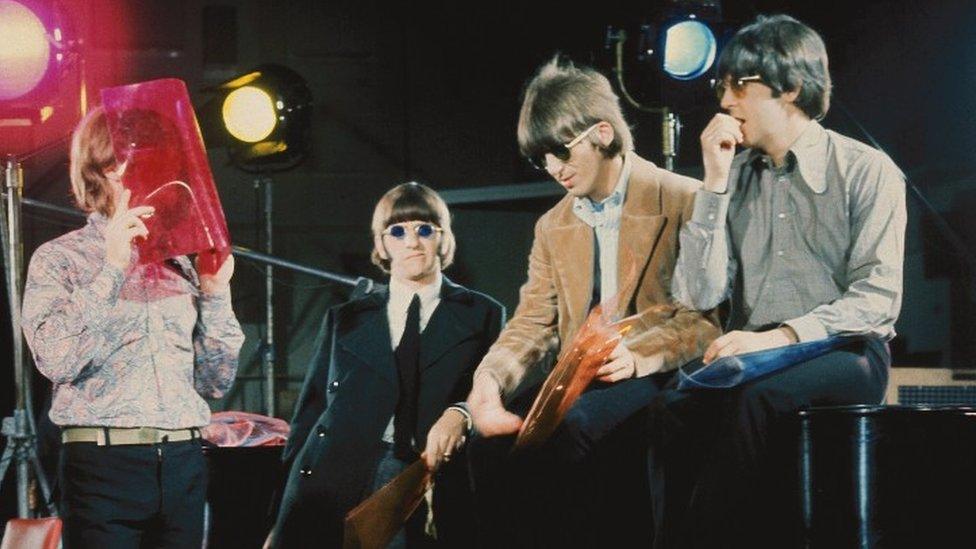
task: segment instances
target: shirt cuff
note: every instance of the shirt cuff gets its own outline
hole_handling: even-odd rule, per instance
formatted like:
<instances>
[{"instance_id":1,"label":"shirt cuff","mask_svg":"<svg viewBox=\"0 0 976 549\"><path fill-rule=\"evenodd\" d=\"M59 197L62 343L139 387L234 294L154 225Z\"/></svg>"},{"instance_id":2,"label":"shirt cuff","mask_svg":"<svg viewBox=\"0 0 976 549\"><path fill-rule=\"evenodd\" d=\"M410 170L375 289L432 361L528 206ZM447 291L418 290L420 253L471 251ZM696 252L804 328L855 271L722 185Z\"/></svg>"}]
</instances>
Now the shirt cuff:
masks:
<instances>
[{"instance_id":1,"label":"shirt cuff","mask_svg":"<svg viewBox=\"0 0 976 549\"><path fill-rule=\"evenodd\" d=\"M797 335L799 343L818 340L827 338L829 334L821 321L814 316L808 314L803 316L788 320L783 323L793 329Z\"/></svg>"},{"instance_id":2,"label":"shirt cuff","mask_svg":"<svg viewBox=\"0 0 976 549\"><path fill-rule=\"evenodd\" d=\"M459 402L453 404L446 409L449 410L455 410L464 416L466 423L466 435L470 436L474 430L473 419L467 406L466 402Z\"/></svg>"},{"instance_id":3,"label":"shirt cuff","mask_svg":"<svg viewBox=\"0 0 976 549\"><path fill-rule=\"evenodd\" d=\"M724 226L730 201L731 193L719 194L707 191L703 189L700 189L696 192L693 212L691 220L698 224L714 228Z\"/></svg>"}]
</instances>

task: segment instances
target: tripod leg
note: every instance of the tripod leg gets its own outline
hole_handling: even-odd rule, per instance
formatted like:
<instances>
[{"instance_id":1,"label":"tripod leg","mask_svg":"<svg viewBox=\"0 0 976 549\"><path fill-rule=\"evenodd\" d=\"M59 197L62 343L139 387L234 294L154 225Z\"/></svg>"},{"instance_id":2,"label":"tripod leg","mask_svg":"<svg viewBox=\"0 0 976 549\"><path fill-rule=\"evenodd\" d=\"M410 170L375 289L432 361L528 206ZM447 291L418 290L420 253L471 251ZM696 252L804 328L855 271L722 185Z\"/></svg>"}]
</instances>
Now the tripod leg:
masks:
<instances>
[{"instance_id":1,"label":"tripod leg","mask_svg":"<svg viewBox=\"0 0 976 549\"><path fill-rule=\"evenodd\" d=\"M40 487L45 504L51 517L57 517L57 507L51 498L51 490L35 449L32 446L30 458L34 468L35 476Z\"/></svg>"},{"instance_id":2,"label":"tripod leg","mask_svg":"<svg viewBox=\"0 0 976 549\"><path fill-rule=\"evenodd\" d=\"M8 440L3 453L0 457L0 483L4 480L5 476L13 457L14 449L14 442L9 438Z\"/></svg>"}]
</instances>

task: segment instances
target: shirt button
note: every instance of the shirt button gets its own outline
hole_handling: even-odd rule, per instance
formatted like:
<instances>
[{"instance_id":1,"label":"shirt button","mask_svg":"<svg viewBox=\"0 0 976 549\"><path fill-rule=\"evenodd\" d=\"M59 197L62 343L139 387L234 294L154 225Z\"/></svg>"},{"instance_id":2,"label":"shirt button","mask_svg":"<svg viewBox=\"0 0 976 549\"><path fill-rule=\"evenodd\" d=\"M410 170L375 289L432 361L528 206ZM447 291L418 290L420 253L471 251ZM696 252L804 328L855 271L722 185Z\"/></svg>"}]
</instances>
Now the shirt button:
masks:
<instances>
[{"instance_id":1,"label":"shirt button","mask_svg":"<svg viewBox=\"0 0 976 549\"><path fill-rule=\"evenodd\" d=\"M782 213L779 213L777 217L780 219L784 219L786 218L786 214L781 212Z\"/></svg>"},{"instance_id":2,"label":"shirt button","mask_svg":"<svg viewBox=\"0 0 976 549\"><path fill-rule=\"evenodd\" d=\"M784 251L782 250L778 250L776 253L777 256L782 256L784 255Z\"/></svg>"},{"instance_id":3,"label":"shirt button","mask_svg":"<svg viewBox=\"0 0 976 549\"><path fill-rule=\"evenodd\" d=\"M329 386L328 392L336 392L339 386L339 381L332 381Z\"/></svg>"},{"instance_id":4,"label":"shirt button","mask_svg":"<svg viewBox=\"0 0 976 549\"><path fill-rule=\"evenodd\" d=\"M715 218L716 217L715 214L708 214L707 219L711 221L713 221Z\"/></svg>"}]
</instances>

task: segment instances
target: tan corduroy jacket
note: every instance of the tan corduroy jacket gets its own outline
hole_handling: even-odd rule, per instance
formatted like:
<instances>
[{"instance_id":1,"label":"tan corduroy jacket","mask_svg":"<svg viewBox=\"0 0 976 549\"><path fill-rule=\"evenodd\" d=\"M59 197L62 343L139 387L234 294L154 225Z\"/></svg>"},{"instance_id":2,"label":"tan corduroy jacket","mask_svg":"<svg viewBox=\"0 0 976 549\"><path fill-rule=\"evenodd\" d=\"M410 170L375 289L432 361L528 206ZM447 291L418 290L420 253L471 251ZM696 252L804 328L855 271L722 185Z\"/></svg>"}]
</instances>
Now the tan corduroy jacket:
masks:
<instances>
[{"instance_id":1,"label":"tan corduroy jacket","mask_svg":"<svg viewBox=\"0 0 976 549\"><path fill-rule=\"evenodd\" d=\"M632 153L628 153L632 168L623 208L619 238L618 275L621 315L640 314L640 321L627 335L624 344L636 356L638 376L671 370L702 354L706 346L721 333L714 315L689 310L671 300L669 289L678 251L679 228L692 216L694 194L701 183L693 179L664 170ZM567 195L538 220L529 258L528 279L521 289L519 304L513 316L481 362L474 376L493 375L505 395L514 389L547 352L572 339L588 315L592 289L595 236L593 230L572 212L573 196ZM655 356L663 353L663 363Z\"/></svg>"}]
</instances>

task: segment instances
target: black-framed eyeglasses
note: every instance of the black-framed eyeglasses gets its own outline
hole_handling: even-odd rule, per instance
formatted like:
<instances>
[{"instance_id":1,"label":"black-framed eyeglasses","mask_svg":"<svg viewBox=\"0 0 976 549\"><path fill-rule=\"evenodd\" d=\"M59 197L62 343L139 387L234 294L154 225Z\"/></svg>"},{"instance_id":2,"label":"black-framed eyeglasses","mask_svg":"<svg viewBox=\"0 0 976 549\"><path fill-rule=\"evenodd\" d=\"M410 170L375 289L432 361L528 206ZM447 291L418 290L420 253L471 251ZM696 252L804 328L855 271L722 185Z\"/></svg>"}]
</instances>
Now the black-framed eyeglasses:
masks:
<instances>
[{"instance_id":1,"label":"black-framed eyeglasses","mask_svg":"<svg viewBox=\"0 0 976 549\"><path fill-rule=\"evenodd\" d=\"M735 78L729 78L728 82L724 79L711 79L710 84L720 102L724 96L727 87L730 87L733 93L737 95L741 94L745 85L750 82L763 82L762 75L753 75Z\"/></svg>"},{"instance_id":2,"label":"black-framed eyeglasses","mask_svg":"<svg viewBox=\"0 0 976 549\"><path fill-rule=\"evenodd\" d=\"M396 239L401 240L405 238L408 230L412 229L416 236L423 239L431 239L437 234L443 231L443 229L435 225L428 223L421 223L412 225L406 224L394 224L387 227L382 233L384 235L389 235Z\"/></svg>"},{"instance_id":3,"label":"black-framed eyeglasses","mask_svg":"<svg viewBox=\"0 0 976 549\"><path fill-rule=\"evenodd\" d=\"M546 171L548 162L546 158L547 154L551 154L562 162L568 161L571 155L571 149L581 142L587 135L599 125L599 121L585 130L568 142L564 144L560 144L536 155L528 157L530 164L538 170Z\"/></svg>"}]
</instances>

